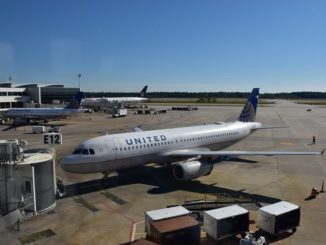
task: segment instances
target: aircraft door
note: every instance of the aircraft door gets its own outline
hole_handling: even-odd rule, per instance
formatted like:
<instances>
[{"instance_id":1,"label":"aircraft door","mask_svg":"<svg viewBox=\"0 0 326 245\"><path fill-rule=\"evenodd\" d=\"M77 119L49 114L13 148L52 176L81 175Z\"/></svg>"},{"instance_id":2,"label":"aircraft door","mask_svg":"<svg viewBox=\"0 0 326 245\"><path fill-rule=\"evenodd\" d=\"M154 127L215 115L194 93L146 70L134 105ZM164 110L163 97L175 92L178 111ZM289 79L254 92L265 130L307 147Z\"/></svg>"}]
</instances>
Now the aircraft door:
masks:
<instances>
[{"instance_id":1,"label":"aircraft door","mask_svg":"<svg viewBox=\"0 0 326 245\"><path fill-rule=\"evenodd\" d=\"M100 144L95 144L90 146L91 148L95 149L96 154L94 156L94 151L93 149L93 153L91 152L90 151L90 155L93 155L93 160L102 161L107 161L114 160L116 159L116 155L117 149L114 143L114 141L109 141L111 142L107 142ZM91 149L89 150L91 151Z\"/></svg>"},{"instance_id":2,"label":"aircraft door","mask_svg":"<svg viewBox=\"0 0 326 245\"><path fill-rule=\"evenodd\" d=\"M116 143L119 143L115 140L112 141L112 146L110 150L109 148L110 152L110 159L108 160L113 160L117 159L117 155L120 150L120 148L118 144Z\"/></svg>"}]
</instances>

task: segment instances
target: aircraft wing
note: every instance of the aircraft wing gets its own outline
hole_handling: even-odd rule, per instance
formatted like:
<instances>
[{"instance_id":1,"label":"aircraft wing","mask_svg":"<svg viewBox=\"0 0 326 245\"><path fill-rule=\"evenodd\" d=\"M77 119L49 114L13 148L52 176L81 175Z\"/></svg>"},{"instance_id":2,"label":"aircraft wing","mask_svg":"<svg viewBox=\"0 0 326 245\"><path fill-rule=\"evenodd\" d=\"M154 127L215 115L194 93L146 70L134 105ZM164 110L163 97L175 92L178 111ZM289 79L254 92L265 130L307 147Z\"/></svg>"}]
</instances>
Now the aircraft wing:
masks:
<instances>
[{"instance_id":1,"label":"aircraft wing","mask_svg":"<svg viewBox=\"0 0 326 245\"><path fill-rule=\"evenodd\" d=\"M164 153L162 155L166 156L177 157L194 157L198 156L205 157L229 157L250 156L261 156L259 155L268 156L274 156L295 155L323 155L325 150L325 149L319 152L311 152L289 151L211 151L208 149L204 149L200 150L196 149L183 149L181 150L177 150Z\"/></svg>"},{"instance_id":2,"label":"aircraft wing","mask_svg":"<svg viewBox=\"0 0 326 245\"><path fill-rule=\"evenodd\" d=\"M285 128L290 128L287 126L271 126L265 125L267 126L264 126L257 128L258 130L263 129L270 129Z\"/></svg>"}]
</instances>

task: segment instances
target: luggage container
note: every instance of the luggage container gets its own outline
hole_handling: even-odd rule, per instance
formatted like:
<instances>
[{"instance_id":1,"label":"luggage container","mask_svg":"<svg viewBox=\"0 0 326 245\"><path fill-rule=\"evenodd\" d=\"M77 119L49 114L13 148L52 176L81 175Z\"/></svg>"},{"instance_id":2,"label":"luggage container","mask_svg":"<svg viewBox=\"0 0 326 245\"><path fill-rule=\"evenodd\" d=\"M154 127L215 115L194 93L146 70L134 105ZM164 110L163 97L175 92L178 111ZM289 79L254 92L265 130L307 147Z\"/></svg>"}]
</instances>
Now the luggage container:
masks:
<instances>
[{"instance_id":1,"label":"luggage container","mask_svg":"<svg viewBox=\"0 0 326 245\"><path fill-rule=\"evenodd\" d=\"M145 231L148 233L150 233L150 224L154 222L166 219L182 216L189 215L190 213L191 212L181 206L177 206L173 207L155 210L145 212Z\"/></svg>"},{"instance_id":2,"label":"luggage container","mask_svg":"<svg viewBox=\"0 0 326 245\"><path fill-rule=\"evenodd\" d=\"M44 133L45 131L45 127L43 126L32 126L32 132L33 134L40 133Z\"/></svg>"},{"instance_id":3,"label":"luggage container","mask_svg":"<svg viewBox=\"0 0 326 245\"><path fill-rule=\"evenodd\" d=\"M263 207L258 210L258 226L264 231L273 235L276 235L290 229L296 230L296 227L299 226L300 220L300 207L288 202L282 201L277 203Z\"/></svg>"},{"instance_id":4,"label":"luggage container","mask_svg":"<svg viewBox=\"0 0 326 245\"><path fill-rule=\"evenodd\" d=\"M220 208L207 211L204 211L204 227L208 236L212 237L213 239L218 240L244 232L248 231L249 227L249 211L237 205L234 205L226 207Z\"/></svg>"},{"instance_id":5,"label":"luggage container","mask_svg":"<svg viewBox=\"0 0 326 245\"><path fill-rule=\"evenodd\" d=\"M150 224L151 228L150 229L149 239L159 244L168 245L181 245L183 244L188 245L199 244L200 240L200 226L199 222L194 219L193 217L189 216L180 216L182 217L177 217L154 222Z\"/></svg>"}]
</instances>

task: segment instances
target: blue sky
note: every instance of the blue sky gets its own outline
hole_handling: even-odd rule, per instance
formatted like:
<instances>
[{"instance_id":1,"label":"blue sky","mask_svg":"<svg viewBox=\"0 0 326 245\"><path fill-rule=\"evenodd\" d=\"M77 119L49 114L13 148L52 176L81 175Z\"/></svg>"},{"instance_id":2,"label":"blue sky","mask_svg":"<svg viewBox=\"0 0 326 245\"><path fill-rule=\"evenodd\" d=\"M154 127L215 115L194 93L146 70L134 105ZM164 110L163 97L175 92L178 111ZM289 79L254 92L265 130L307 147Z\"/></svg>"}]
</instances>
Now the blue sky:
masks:
<instances>
[{"instance_id":1,"label":"blue sky","mask_svg":"<svg viewBox=\"0 0 326 245\"><path fill-rule=\"evenodd\" d=\"M326 1L322 0L303 1L299 0L204 0L200 1L118 0L38 0L0 0L0 81L7 81L10 76L18 83L40 82L45 83L60 83L74 87L78 86L77 74L81 72L81 88L85 91L108 91L137 92L146 84L150 86L148 91L199 91L203 92L226 91L250 91L253 86L259 86L262 92L317 91L326 91Z\"/></svg>"}]
</instances>

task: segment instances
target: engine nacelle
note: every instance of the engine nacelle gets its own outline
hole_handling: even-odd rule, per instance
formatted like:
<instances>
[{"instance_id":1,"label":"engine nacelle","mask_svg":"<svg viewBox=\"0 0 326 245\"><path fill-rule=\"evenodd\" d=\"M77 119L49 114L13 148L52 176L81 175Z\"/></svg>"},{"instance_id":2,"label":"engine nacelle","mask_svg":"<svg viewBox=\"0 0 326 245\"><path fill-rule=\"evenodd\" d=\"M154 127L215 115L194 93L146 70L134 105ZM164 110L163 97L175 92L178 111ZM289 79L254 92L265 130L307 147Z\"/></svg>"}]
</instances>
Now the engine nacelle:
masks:
<instances>
[{"instance_id":1,"label":"engine nacelle","mask_svg":"<svg viewBox=\"0 0 326 245\"><path fill-rule=\"evenodd\" d=\"M180 162L175 164L173 171L174 178L180 181L186 181L198 178L205 175L209 175L213 168L213 164L197 161L183 161L185 162Z\"/></svg>"}]
</instances>

